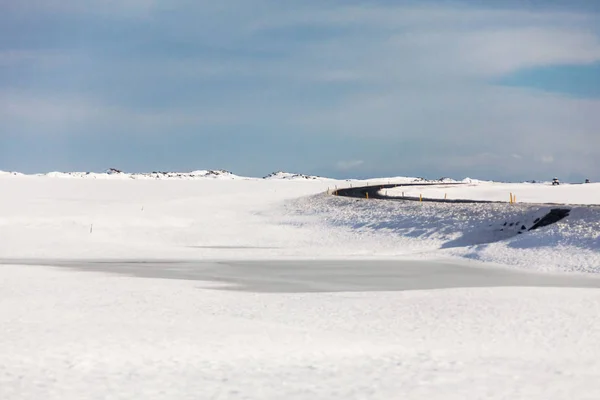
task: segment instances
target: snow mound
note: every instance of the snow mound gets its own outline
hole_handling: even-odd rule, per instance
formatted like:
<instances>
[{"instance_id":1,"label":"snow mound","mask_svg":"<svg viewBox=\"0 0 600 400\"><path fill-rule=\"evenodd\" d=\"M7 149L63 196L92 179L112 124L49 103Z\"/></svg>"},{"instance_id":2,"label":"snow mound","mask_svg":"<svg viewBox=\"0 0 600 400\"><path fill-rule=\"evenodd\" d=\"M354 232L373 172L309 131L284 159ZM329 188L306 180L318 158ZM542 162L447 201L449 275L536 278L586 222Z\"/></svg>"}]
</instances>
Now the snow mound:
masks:
<instances>
[{"instance_id":1,"label":"snow mound","mask_svg":"<svg viewBox=\"0 0 600 400\"><path fill-rule=\"evenodd\" d=\"M263 179L271 179L292 180L312 180L325 179L321 177L308 175L291 173L279 171L278 172L274 172L264 177Z\"/></svg>"}]
</instances>

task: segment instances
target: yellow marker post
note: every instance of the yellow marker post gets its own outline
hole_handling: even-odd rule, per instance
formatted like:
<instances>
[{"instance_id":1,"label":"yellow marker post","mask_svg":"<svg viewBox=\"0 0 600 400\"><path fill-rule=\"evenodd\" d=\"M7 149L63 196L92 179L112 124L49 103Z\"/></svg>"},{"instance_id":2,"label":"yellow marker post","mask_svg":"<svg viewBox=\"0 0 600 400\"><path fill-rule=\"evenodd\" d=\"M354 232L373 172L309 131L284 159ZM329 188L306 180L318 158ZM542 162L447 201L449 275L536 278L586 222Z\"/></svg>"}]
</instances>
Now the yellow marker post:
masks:
<instances>
[{"instance_id":1,"label":"yellow marker post","mask_svg":"<svg viewBox=\"0 0 600 400\"><path fill-rule=\"evenodd\" d=\"M512 204L513 202L513 195L514 194L510 193L510 199L509 203Z\"/></svg>"},{"instance_id":2,"label":"yellow marker post","mask_svg":"<svg viewBox=\"0 0 600 400\"><path fill-rule=\"evenodd\" d=\"M516 195L513 195L513 203L514 203L518 202L516 200Z\"/></svg>"},{"instance_id":3,"label":"yellow marker post","mask_svg":"<svg viewBox=\"0 0 600 400\"><path fill-rule=\"evenodd\" d=\"M422 195L422 194L420 194L420 202L422 202L422 198L423 200Z\"/></svg>"},{"instance_id":4,"label":"yellow marker post","mask_svg":"<svg viewBox=\"0 0 600 400\"><path fill-rule=\"evenodd\" d=\"M369 195L367 191L366 194L366 199L369 199Z\"/></svg>"}]
</instances>

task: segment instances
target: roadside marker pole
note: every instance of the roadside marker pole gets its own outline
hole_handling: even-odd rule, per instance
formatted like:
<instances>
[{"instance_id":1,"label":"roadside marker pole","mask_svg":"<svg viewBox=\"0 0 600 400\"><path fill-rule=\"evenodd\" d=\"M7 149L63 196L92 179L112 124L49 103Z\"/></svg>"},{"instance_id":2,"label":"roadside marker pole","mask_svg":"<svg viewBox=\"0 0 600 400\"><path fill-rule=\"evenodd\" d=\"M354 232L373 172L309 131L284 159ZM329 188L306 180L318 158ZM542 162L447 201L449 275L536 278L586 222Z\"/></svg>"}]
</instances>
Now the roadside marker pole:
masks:
<instances>
[{"instance_id":1,"label":"roadside marker pole","mask_svg":"<svg viewBox=\"0 0 600 400\"><path fill-rule=\"evenodd\" d=\"M367 191L366 194L366 199L369 199L369 195Z\"/></svg>"},{"instance_id":2,"label":"roadside marker pole","mask_svg":"<svg viewBox=\"0 0 600 400\"><path fill-rule=\"evenodd\" d=\"M423 200L422 195L422 194L420 194L420 202L422 202L422 198Z\"/></svg>"},{"instance_id":3,"label":"roadside marker pole","mask_svg":"<svg viewBox=\"0 0 600 400\"><path fill-rule=\"evenodd\" d=\"M444 198L446 201L447 197L447 193L445 193L445 196Z\"/></svg>"}]
</instances>

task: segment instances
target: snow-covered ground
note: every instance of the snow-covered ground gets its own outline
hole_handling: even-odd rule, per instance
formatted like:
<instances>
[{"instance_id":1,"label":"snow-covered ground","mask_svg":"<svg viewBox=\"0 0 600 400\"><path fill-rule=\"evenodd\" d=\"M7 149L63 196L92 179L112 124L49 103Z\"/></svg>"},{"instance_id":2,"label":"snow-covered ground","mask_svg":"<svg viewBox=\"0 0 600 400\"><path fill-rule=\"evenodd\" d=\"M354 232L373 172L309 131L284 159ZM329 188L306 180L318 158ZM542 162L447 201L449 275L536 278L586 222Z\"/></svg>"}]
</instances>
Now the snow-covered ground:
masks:
<instances>
[{"instance_id":1,"label":"snow-covered ground","mask_svg":"<svg viewBox=\"0 0 600 400\"><path fill-rule=\"evenodd\" d=\"M400 187L382 190L382 194L390 196L403 196L417 197L421 196L436 199L460 199L499 201L509 202L512 193L517 203L556 203L561 204L600 205L600 183L580 184L563 184L553 187L551 183L501 183L478 181L474 183L467 183L460 185L441 185L433 187L429 186Z\"/></svg>"},{"instance_id":2,"label":"snow-covered ground","mask_svg":"<svg viewBox=\"0 0 600 400\"><path fill-rule=\"evenodd\" d=\"M394 189L408 195L418 193L432 198L447 192L449 198L489 199L512 192L517 196L517 204L449 204L402 202L349 199L326 195L328 189L369 184L413 182L413 178L390 178L367 181L340 181L281 173L271 175L269 179L241 178L229 173L205 171L187 174L168 174L159 179L121 179L128 174L98 174L106 179L90 179L90 174L71 174L40 176L1 175L0 220L0 258L89 258L267 259L280 258L391 258L402 256L434 258L456 256L538 270L600 272L600 207L570 206L571 213L564 221L536 231L524 232L552 206L524 204L526 200L536 203L564 201L574 191L581 204L598 202L600 184L550 186L541 184L501 184L484 182L439 188L427 187L402 187Z\"/></svg>"},{"instance_id":3,"label":"snow-covered ground","mask_svg":"<svg viewBox=\"0 0 600 400\"><path fill-rule=\"evenodd\" d=\"M508 287L369 292L273 293L223 290L223 283L182 279L144 278L15 263L36 259L33 263L52 264L51 259L209 260L366 259L479 260L483 269L502 264L522 269L570 272L600 272L600 208L588 206L571 206L571 215L553 226L519 234L520 229L548 211L549 206L521 204L528 198L537 203L573 198L546 196L568 190L569 186L553 187L513 185L493 189L469 186L451 189L456 197L516 193L518 204L442 204L353 199L327 195L327 189L366 184L284 174L267 180L201 173L191 174L122 174L27 176L0 173L0 342L0 399L237 399L250 398L273 399L395 398L418 399L600 399L600 289ZM580 204L596 203L598 185L573 186ZM410 178L373 179L369 184L411 182ZM364 276L369 277L369 262L365 262Z\"/></svg>"},{"instance_id":4,"label":"snow-covered ground","mask_svg":"<svg viewBox=\"0 0 600 400\"><path fill-rule=\"evenodd\" d=\"M433 258L445 256L457 256L529 270L573 272L600 272L600 207L576 206L570 207L570 215L558 223L533 231L528 231L537 219L548 213L554 206L500 203L478 204L430 203L356 199L339 197L327 198L318 195L289 201L286 207L292 221L301 226L318 226L336 233L345 232L361 240L349 250L351 254L365 253L385 257L408 256L412 258Z\"/></svg>"},{"instance_id":5,"label":"snow-covered ground","mask_svg":"<svg viewBox=\"0 0 600 400\"><path fill-rule=\"evenodd\" d=\"M600 399L600 290L557 288L475 288L426 291L334 293L252 293L216 290L220 284L195 281L139 278L29 266L0 266L0 396L3 400L156 399L457 399Z\"/></svg>"},{"instance_id":6,"label":"snow-covered ground","mask_svg":"<svg viewBox=\"0 0 600 400\"><path fill-rule=\"evenodd\" d=\"M282 206L284 200L316 193L324 194L333 183L329 181L301 180L223 179L83 179L8 175L0 178L3 196L0 197L0 230L3 239L0 243L0 258L183 258L187 259L210 258L264 258L292 256L309 256L326 245L316 245L322 237L327 242L327 232L310 232L292 225L279 223L276 216L270 217L265 216ZM342 248L330 250L329 254L344 255L344 243L336 242Z\"/></svg>"}]
</instances>

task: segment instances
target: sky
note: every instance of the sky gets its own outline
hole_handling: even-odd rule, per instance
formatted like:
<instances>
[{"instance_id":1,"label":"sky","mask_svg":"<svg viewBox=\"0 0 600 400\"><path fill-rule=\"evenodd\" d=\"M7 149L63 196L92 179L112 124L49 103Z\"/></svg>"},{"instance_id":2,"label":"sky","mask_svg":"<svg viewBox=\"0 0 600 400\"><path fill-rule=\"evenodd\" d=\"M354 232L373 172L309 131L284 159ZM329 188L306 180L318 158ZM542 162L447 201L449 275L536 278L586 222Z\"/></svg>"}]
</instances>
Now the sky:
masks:
<instances>
[{"instance_id":1,"label":"sky","mask_svg":"<svg viewBox=\"0 0 600 400\"><path fill-rule=\"evenodd\" d=\"M244 176L261 176L280 170L334 177L417 176L514 180L547 179L557 176L565 180L600 179L600 2L592 0L473 0L469 1L315 0L290 1L268 0L85 0L0 0L0 169L27 173L57 171L99 171L116 168L132 172L225 169Z\"/></svg>"}]
</instances>

